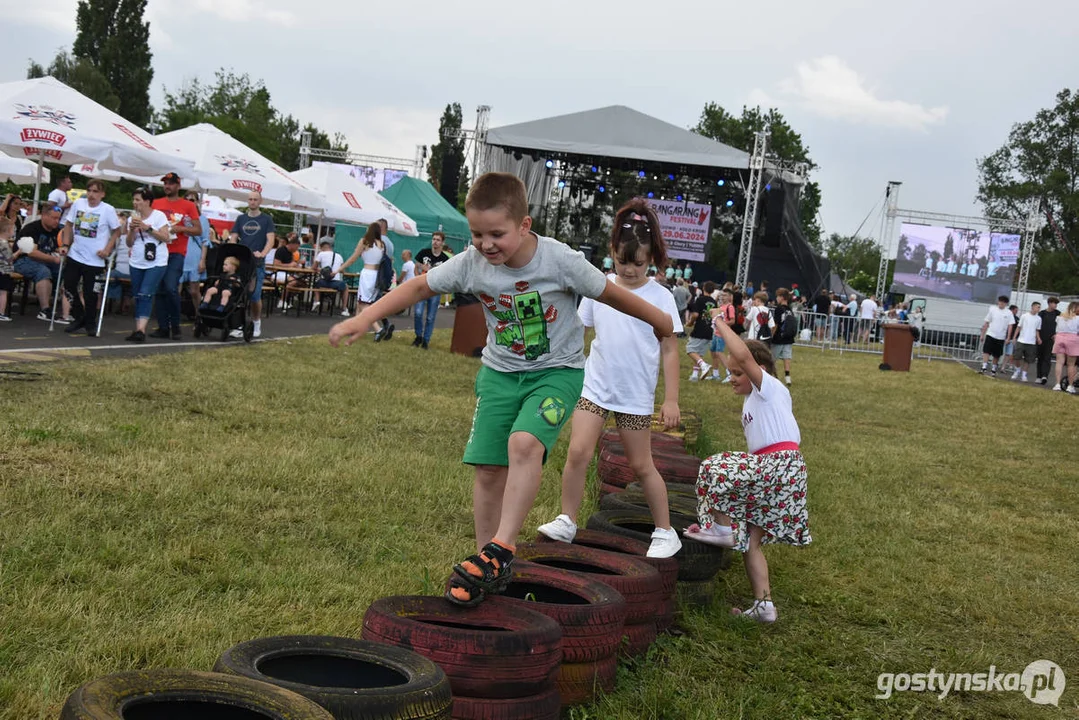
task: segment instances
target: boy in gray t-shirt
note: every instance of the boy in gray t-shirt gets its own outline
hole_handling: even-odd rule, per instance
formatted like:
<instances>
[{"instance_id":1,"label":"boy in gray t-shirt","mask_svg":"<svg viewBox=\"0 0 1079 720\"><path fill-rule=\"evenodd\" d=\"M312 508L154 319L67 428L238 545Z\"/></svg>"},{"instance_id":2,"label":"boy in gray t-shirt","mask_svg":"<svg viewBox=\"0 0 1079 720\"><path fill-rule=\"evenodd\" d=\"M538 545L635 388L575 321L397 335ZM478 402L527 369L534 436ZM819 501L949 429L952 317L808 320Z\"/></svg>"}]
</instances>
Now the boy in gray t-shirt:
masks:
<instances>
[{"instance_id":1,"label":"boy in gray t-shirt","mask_svg":"<svg viewBox=\"0 0 1079 720\"><path fill-rule=\"evenodd\" d=\"M651 324L660 340L674 333L671 318L653 305L608 280L579 253L557 241L532 233L524 185L518 177L504 173L487 173L476 180L466 200L466 211L473 237L472 246L439 267L409 281L330 331L330 345L350 344L364 335L375 321L442 293L474 293L484 305L489 336L476 382L476 407L463 461L475 467L474 518L478 552L455 566L445 597L453 603L466 606L478 605L486 593L501 593L511 580L516 539L538 491L544 463L580 395L583 383L583 328L576 311L576 295L593 298Z\"/></svg>"}]
</instances>

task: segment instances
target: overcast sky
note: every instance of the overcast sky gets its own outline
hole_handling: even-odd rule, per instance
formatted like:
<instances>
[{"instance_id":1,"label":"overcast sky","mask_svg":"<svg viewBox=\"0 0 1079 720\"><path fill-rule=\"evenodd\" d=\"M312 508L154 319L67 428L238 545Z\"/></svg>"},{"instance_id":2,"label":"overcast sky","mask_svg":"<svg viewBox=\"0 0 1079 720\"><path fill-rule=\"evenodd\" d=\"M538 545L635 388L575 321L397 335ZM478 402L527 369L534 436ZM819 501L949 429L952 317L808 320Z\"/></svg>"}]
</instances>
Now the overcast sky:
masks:
<instances>
[{"instance_id":1,"label":"overcast sky","mask_svg":"<svg viewBox=\"0 0 1079 720\"><path fill-rule=\"evenodd\" d=\"M265 80L277 107L330 132L343 132L356 152L412 158L417 144L436 142L439 117L447 102L461 102L469 128L478 104L492 105L491 127L621 103L685 128L695 124L705 102L714 101L736 114L746 103L777 107L802 136L819 168L825 231L852 234L880 198L888 180L902 181L901 207L959 214L976 214L977 160L1005 143L1011 124L1030 119L1065 87L1079 88L1079 0L981 0L913 0L892 4L853 0L774 0L765 3L550 0L541 3L396 1L380 3L345 0L189 0L185 3L150 0L148 9L155 74L151 100L158 106L165 86L173 90L192 77L207 79L221 66ZM24 78L28 58L47 64L57 49L72 44L77 0L39 0L30 11L6 14L0 81ZM862 234L876 232L876 212Z\"/></svg>"}]
</instances>

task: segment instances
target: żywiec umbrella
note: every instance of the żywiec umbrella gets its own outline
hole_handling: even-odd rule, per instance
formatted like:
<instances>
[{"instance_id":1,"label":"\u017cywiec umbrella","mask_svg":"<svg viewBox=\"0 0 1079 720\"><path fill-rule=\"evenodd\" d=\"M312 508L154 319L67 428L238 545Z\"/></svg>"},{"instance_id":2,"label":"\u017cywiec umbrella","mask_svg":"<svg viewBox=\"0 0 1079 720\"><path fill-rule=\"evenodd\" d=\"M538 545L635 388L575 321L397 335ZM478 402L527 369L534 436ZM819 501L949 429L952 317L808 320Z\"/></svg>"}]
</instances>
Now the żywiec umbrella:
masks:
<instances>
[{"instance_id":1,"label":"\u017cywiec umbrella","mask_svg":"<svg viewBox=\"0 0 1079 720\"><path fill-rule=\"evenodd\" d=\"M372 189L343 170L329 163L321 164L293 172L294 177L308 187L317 192L324 198L325 206L322 217L326 219L368 225L382 218L386 219L390 230L400 235L414 237L419 235L416 224L410 217Z\"/></svg>"},{"instance_id":2,"label":"\u017cywiec umbrella","mask_svg":"<svg viewBox=\"0 0 1079 720\"><path fill-rule=\"evenodd\" d=\"M36 182L38 175L37 163L27 158L15 157L0 153L0 182L10 181L19 184L27 184ZM50 182L51 177L48 168L42 168L41 182Z\"/></svg>"},{"instance_id":3,"label":"\u017cywiec umbrella","mask_svg":"<svg viewBox=\"0 0 1079 720\"><path fill-rule=\"evenodd\" d=\"M154 137L123 118L52 77L0 83L0 152L37 160L39 169L44 159L61 164L94 163L104 171L148 175L159 175L172 171L184 174L191 166L173 154L160 152L161 144ZM41 190L35 187L35 208Z\"/></svg>"},{"instance_id":4,"label":"\u017cywiec umbrella","mask_svg":"<svg viewBox=\"0 0 1079 720\"><path fill-rule=\"evenodd\" d=\"M194 188L225 199L245 200L251 191L260 192L266 205L292 211L322 211L323 198L293 177L290 173L211 124L202 123L153 136L155 140L163 146L175 147L181 157L194 161L194 169L187 174L179 171L183 188ZM72 172L95 177L108 177L115 175L99 165L95 168L73 167ZM160 178L144 173L133 175L123 173L124 177L143 182L160 184Z\"/></svg>"}]
</instances>

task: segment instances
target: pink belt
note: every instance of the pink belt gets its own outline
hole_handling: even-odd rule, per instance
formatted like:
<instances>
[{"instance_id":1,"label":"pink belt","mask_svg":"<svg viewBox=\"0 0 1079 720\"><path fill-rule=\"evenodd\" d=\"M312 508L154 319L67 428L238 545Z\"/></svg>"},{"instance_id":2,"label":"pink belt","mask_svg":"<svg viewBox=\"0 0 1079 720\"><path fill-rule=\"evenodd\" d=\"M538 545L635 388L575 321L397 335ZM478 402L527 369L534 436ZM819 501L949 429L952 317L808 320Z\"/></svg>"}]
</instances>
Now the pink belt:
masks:
<instances>
[{"instance_id":1,"label":"pink belt","mask_svg":"<svg viewBox=\"0 0 1079 720\"><path fill-rule=\"evenodd\" d=\"M799 444L792 442L786 441L784 442L776 443L765 447L755 451L751 454L758 455L772 454L785 451L799 451Z\"/></svg>"}]
</instances>

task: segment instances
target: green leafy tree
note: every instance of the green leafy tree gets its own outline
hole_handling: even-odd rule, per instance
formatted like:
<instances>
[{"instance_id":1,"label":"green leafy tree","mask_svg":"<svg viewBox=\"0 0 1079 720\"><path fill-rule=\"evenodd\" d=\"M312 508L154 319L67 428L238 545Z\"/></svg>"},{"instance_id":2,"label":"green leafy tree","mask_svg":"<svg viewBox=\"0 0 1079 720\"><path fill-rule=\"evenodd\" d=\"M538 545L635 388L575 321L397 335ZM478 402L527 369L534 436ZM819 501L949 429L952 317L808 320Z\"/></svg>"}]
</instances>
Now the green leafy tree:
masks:
<instances>
[{"instance_id":1,"label":"green leafy tree","mask_svg":"<svg viewBox=\"0 0 1079 720\"><path fill-rule=\"evenodd\" d=\"M74 56L89 62L107 78L119 100L118 113L136 125L144 127L149 123L153 112L149 98L149 91L153 77L152 56L149 46L149 24L143 18L147 0L80 0L76 12L76 37L73 47Z\"/></svg>"},{"instance_id":2,"label":"green leafy tree","mask_svg":"<svg viewBox=\"0 0 1079 720\"><path fill-rule=\"evenodd\" d=\"M977 197L987 216L1024 220L1030 199L1039 199L1042 217L1051 216L1055 226L1046 226L1035 236L1034 253L1029 282L1031 287L1066 294L1079 293L1079 93L1066 89L1057 94L1055 107L1039 110L1032 120L1013 125L1005 145L978 162L979 182Z\"/></svg>"},{"instance_id":3,"label":"green leafy tree","mask_svg":"<svg viewBox=\"0 0 1079 720\"><path fill-rule=\"evenodd\" d=\"M469 187L469 179L465 159L465 140L462 134L463 115L460 103L450 103L446 107L440 119L438 132L439 142L431 146L428 168L428 179L443 197L463 211L464 203ZM457 188L443 188L444 175L446 179L456 177Z\"/></svg>"},{"instance_id":4,"label":"green leafy tree","mask_svg":"<svg viewBox=\"0 0 1079 720\"><path fill-rule=\"evenodd\" d=\"M875 239L849 236L833 233L825 240L823 250L831 264L833 272L858 289L852 280L862 274L872 278L872 287L865 290L875 292L876 281L880 260L880 248Z\"/></svg>"},{"instance_id":5,"label":"green leafy tree","mask_svg":"<svg viewBox=\"0 0 1079 720\"><path fill-rule=\"evenodd\" d=\"M769 130L768 156L792 163L806 163L810 172L818 167L812 160L800 134L794 131L779 111L773 108L765 112L759 107L743 107L741 117L733 115L716 103L707 103L704 108L694 132L747 152L752 153L755 133L768 126ZM803 189L799 207L801 228L807 240L815 249L822 250L821 231L818 220L821 197L819 185L814 182L808 182Z\"/></svg>"},{"instance_id":6,"label":"green leafy tree","mask_svg":"<svg viewBox=\"0 0 1079 720\"><path fill-rule=\"evenodd\" d=\"M116 112L120 105L120 99L106 77L88 60L72 57L67 51L61 50L46 68L33 61L30 62L26 78L31 79L51 76L107 108Z\"/></svg>"}]
</instances>

